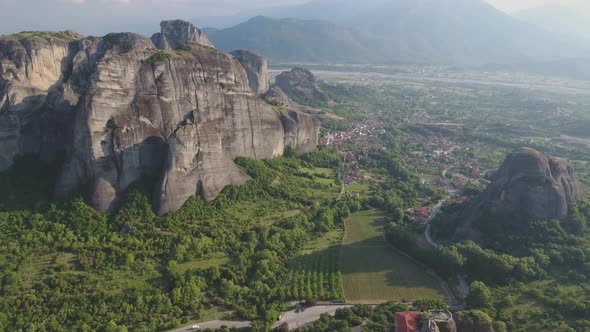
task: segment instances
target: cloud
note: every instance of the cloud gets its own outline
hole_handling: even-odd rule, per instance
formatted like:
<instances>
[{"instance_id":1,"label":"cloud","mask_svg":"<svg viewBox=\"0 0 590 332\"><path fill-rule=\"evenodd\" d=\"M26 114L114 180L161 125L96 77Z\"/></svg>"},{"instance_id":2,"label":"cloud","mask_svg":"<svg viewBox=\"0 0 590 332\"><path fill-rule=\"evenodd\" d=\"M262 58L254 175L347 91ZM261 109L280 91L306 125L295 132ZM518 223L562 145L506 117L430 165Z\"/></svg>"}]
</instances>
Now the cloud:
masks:
<instances>
[{"instance_id":1,"label":"cloud","mask_svg":"<svg viewBox=\"0 0 590 332\"><path fill-rule=\"evenodd\" d=\"M69 0L70 3L76 5L81 5L85 3L87 1L85 0Z\"/></svg>"}]
</instances>

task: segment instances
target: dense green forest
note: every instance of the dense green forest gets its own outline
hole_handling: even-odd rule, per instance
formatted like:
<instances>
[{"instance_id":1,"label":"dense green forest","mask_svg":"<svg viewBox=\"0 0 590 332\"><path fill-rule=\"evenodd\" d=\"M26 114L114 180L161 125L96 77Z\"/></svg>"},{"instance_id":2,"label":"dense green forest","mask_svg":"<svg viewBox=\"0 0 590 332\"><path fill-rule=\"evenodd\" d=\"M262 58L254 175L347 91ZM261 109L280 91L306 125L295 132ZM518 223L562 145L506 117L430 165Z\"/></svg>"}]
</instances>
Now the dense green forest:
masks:
<instances>
[{"instance_id":1,"label":"dense green forest","mask_svg":"<svg viewBox=\"0 0 590 332\"><path fill-rule=\"evenodd\" d=\"M339 156L328 150L321 149L314 153L298 157L259 161L240 158L236 162L254 179L245 185L226 189L220 197L210 204L197 197L191 199L182 210L160 218L153 213L149 198L150 188L139 182L129 191L115 214L108 216L93 210L79 196L50 204L53 168L31 157L19 158L12 169L0 174L2 205L0 216L0 330L21 331L89 331L93 330L116 331L130 330L137 331L165 330L196 319L211 306L226 306L232 309L238 319L251 319L262 326L275 322L287 297L282 286L288 258L306 241L334 227L338 227L349 212L360 208L359 203L345 200L335 201L332 192L340 190L337 186L319 183L299 170L304 167L313 169L314 165L338 167ZM257 216L275 218L277 222L261 222ZM281 216L280 211L299 211L290 217ZM249 217L242 209L256 210ZM203 267L190 262L205 262Z\"/></svg>"}]
</instances>

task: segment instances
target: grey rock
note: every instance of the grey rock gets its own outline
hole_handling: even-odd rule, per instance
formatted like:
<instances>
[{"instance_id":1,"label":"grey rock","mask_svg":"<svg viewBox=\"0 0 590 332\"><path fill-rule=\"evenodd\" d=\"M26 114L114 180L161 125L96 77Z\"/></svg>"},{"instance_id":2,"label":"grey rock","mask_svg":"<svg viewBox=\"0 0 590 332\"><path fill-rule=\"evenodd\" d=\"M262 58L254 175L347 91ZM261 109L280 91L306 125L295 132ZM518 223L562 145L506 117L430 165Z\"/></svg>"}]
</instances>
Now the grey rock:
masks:
<instances>
[{"instance_id":1,"label":"grey rock","mask_svg":"<svg viewBox=\"0 0 590 332\"><path fill-rule=\"evenodd\" d=\"M315 109L299 105L294 102L277 86L273 86L263 97L269 104L273 105L280 115L285 134L284 140L286 145L288 145L295 150L302 153L313 151L317 146L319 138L319 132L321 124L321 118L317 115L320 111Z\"/></svg>"},{"instance_id":2,"label":"grey rock","mask_svg":"<svg viewBox=\"0 0 590 332\"><path fill-rule=\"evenodd\" d=\"M256 53L246 50L236 50L229 53L237 59L246 71L251 89L258 95L262 95L268 91L270 78L269 75L267 59Z\"/></svg>"},{"instance_id":3,"label":"grey rock","mask_svg":"<svg viewBox=\"0 0 590 332\"><path fill-rule=\"evenodd\" d=\"M64 32L61 37L42 33L25 37L18 35L0 37L0 171L11 166L13 157L19 154L36 153L46 160L52 161L71 138L72 129L69 124L73 118L74 110L79 98L78 94L67 81L72 57L77 51L79 34Z\"/></svg>"},{"instance_id":4,"label":"grey rock","mask_svg":"<svg viewBox=\"0 0 590 332\"><path fill-rule=\"evenodd\" d=\"M185 47L190 43L193 43L209 47L213 47L206 34L192 24L188 22L180 20L173 20L169 21L165 21L161 22L161 32L155 34L150 38L156 47L162 50L174 50Z\"/></svg>"},{"instance_id":5,"label":"grey rock","mask_svg":"<svg viewBox=\"0 0 590 332\"><path fill-rule=\"evenodd\" d=\"M328 94L319 87L316 78L309 70L299 67L295 67L290 71L284 71L275 78L275 85L277 86L287 94L297 98L315 102L329 106L334 106L335 104L331 99Z\"/></svg>"},{"instance_id":6,"label":"grey rock","mask_svg":"<svg viewBox=\"0 0 590 332\"><path fill-rule=\"evenodd\" d=\"M568 161L563 159L547 157L535 150L528 148L520 148L509 154L484 192L469 205L460 217L464 222L456 234L457 238L478 240L477 230L473 228L473 223L480 218L485 211L493 214L500 213L523 213L529 216L540 220L563 219L568 215L569 205L583 198L583 191L581 183L577 180L575 171Z\"/></svg>"},{"instance_id":7,"label":"grey rock","mask_svg":"<svg viewBox=\"0 0 590 332\"><path fill-rule=\"evenodd\" d=\"M52 155L58 147L66 150L66 160L55 191L56 196L62 196L86 185L90 190L88 201L100 211L112 211L125 190L145 172L155 178L154 208L161 214L179 209L190 196L200 194L207 200L215 199L226 186L242 184L250 179L232 161L239 156L261 159L282 155L286 143L302 151L309 151L317 145L319 123L305 114L284 113L274 108L252 92L246 72L240 63L231 55L190 41L180 49L167 51L167 57L153 57L159 52L150 39L135 34L123 33L61 41L46 40L36 41L26 50L29 41L0 41L0 168L7 168L15 155L30 152ZM163 34L170 34L170 29L163 29Z\"/></svg>"}]
</instances>

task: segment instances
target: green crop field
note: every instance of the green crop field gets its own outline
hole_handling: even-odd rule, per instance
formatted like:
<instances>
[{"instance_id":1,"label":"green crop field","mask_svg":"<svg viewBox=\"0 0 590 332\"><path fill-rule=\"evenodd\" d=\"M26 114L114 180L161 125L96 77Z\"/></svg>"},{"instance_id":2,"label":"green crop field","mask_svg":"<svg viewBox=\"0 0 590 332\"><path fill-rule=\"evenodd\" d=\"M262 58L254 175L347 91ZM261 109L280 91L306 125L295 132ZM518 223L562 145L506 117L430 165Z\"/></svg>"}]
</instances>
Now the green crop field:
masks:
<instances>
[{"instance_id":1,"label":"green crop field","mask_svg":"<svg viewBox=\"0 0 590 332\"><path fill-rule=\"evenodd\" d=\"M285 291L289 299L316 299L322 301L343 300L342 281L342 277L340 263L340 245L342 241L343 229L335 229L328 232L322 236L309 242L291 262L289 272L287 276Z\"/></svg>"},{"instance_id":2,"label":"green crop field","mask_svg":"<svg viewBox=\"0 0 590 332\"><path fill-rule=\"evenodd\" d=\"M369 183L365 181L359 184L349 184L345 185L345 189L348 191L353 192L365 193L369 191L370 187L369 188Z\"/></svg>"},{"instance_id":3,"label":"green crop field","mask_svg":"<svg viewBox=\"0 0 590 332\"><path fill-rule=\"evenodd\" d=\"M371 210L353 214L345 223L345 231L340 256L343 279L344 296L348 303L378 303L390 301L411 301L424 298L444 298L444 293L437 279L427 273L420 266L387 245L381 235L381 215L379 211Z\"/></svg>"}]
</instances>

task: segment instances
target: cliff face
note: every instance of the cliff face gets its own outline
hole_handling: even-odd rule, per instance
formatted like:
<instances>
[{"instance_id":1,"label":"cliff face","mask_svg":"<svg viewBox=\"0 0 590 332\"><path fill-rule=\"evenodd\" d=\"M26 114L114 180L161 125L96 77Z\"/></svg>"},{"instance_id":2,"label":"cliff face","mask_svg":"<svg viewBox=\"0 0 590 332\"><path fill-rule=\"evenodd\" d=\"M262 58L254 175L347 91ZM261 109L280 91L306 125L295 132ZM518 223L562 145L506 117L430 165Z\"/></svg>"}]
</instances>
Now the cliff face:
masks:
<instances>
[{"instance_id":1,"label":"cliff face","mask_svg":"<svg viewBox=\"0 0 590 332\"><path fill-rule=\"evenodd\" d=\"M0 80L0 169L8 167L14 155L29 152L38 152L49 156L62 147L67 151L66 162L55 192L59 197L86 184L90 187L89 201L94 207L103 211L111 210L124 190L145 172L159 179L153 203L160 214L179 209L190 196L200 193L206 200L213 200L226 186L242 184L250 178L233 163L235 157L271 158L282 154L285 144L285 130L282 123L282 115L261 99L249 88L246 72L232 56L214 49L202 42L207 38L199 31L183 21L162 22L161 36L166 42L158 46L176 51L159 51L151 40L135 34L111 34L101 38L74 38L59 39L49 36L1 41L0 47L1 63ZM293 125L317 126L317 122L297 122ZM303 128L297 130L311 134L320 129L313 127L308 130ZM317 137L309 137L310 142L317 141Z\"/></svg>"},{"instance_id":2,"label":"cliff face","mask_svg":"<svg viewBox=\"0 0 590 332\"><path fill-rule=\"evenodd\" d=\"M25 39L10 37L0 38L0 171L10 166L15 155L29 153L39 153L46 159L54 159L57 151L71 138L71 123L74 108L78 101L79 96L65 80L71 75L71 64L73 55L79 47L77 39L82 37L74 33L64 32L57 37L45 38L41 35L27 35Z\"/></svg>"},{"instance_id":3,"label":"cliff face","mask_svg":"<svg viewBox=\"0 0 590 332\"><path fill-rule=\"evenodd\" d=\"M309 152L314 150L318 143L321 117L317 114L318 110L311 108L302 106L295 103L277 86L273 86L263 97L268 103L274 106L278 110L285 133L284 139L286 144L300 152Z\"/></svg>"},{"instance_id":4,"label":"cliff face","mask_svg":"<svg viewBox=\"0 0 590 332\"><path fill-rule=\"evenodd\" d=\"M269 88L269 83L270 79L267 60L263 56L247 50L238 50L230 52L230 54L235 57L245 70L247 74L249 82L251 88L256 94L261 95L267 92Z\"/></svg>"},{"instance_id":5,"label":"cliff face","mask_svg":"<svg viewBox=\"0 0 590 332\"><path fill-rule=\"evenodd\" d=\"M568 205L582 198L583 194L581 185L578 181L573 167L564 159L548 158L535 150L526 148L521 148L508 155L500 168L496 173L492 182L480 196L473 201L463 214L462 219L465 223L458 233L459 238L473 238L473 222L479 218L484 211L488 211L492 213L510 213L517 212L526 214L530 217L542 220L563 219L568 215Z\"/></svg>"},{"instance_id":6,"label":"cliff face","mask_svg":"<svg viewBox=\"0 0 590 332\"><path fill-rule=\"evenodd\" d=\"M173 20L171 21L165 21L161 22L161 32L155 34L150 38L156 47L162 50L175 50L184 47L189 43L198 44L203 46L214 47L203 32L188 22L180 20Z\"/></svg>"}]
</instances>

